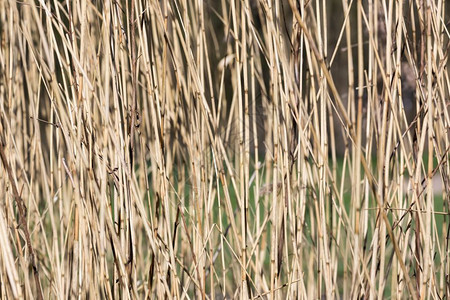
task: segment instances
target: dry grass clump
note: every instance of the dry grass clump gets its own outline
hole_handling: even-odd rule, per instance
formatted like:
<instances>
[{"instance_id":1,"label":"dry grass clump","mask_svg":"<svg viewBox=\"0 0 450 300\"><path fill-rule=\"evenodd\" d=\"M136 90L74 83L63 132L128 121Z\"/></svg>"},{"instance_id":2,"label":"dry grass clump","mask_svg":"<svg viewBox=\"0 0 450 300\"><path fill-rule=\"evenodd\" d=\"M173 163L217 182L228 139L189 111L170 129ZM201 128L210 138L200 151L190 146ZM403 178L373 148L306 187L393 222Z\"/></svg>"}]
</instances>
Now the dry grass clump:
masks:
<instances>
[{"instance_id":1,"label":"dry grass clump","mask_svg":"<svg viewBox=\"0 0 450 300\"><path fill-rule=\"evenodd\" d=\"M271 299L381 299L386 298L441 299L450 297L449 207L450 203L450 150L449 8L445 0L389 1L368 0L210 1L171 0L167 1L15 0L0 2L0 191L0 299L124 298Z\"/></svg>"}]
</instances>

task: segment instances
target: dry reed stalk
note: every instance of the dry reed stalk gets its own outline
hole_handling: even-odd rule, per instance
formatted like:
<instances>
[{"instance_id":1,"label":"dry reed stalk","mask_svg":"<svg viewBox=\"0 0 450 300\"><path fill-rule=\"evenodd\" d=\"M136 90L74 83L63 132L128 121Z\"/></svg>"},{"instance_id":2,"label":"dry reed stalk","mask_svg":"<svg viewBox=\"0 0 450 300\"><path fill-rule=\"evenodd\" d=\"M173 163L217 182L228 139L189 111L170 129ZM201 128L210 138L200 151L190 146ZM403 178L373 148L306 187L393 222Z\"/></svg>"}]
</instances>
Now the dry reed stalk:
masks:
<instances>
[{"instance_id":1,"label":"dry reed stalk","mask_svg":"<svg viewBox=\"0 0 450 300\"><path fill-rule=\"evenodd\" d=\"M449 33L449 8L445 1L314 0L282 1L139 1L0 1L0 189L5 192L0 196L0 298L89 298L304 299L331 298L372 299L395 298L432 299L450 297L449 269L450 145L450 79L448 75Z\"/></svg>"}]
</instances>

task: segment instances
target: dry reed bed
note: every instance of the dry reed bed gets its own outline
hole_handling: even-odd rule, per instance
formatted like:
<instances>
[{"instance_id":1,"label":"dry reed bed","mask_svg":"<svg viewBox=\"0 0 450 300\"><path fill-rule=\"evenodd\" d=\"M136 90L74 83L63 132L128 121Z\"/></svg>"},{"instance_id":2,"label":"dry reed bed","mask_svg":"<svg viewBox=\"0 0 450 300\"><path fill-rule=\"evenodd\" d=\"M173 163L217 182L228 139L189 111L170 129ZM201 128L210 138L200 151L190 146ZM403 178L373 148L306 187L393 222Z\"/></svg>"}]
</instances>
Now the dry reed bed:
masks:
<instances>
[{"instance_id":1,"label":"dry reed bed","mask_svg":"<svg viewBox=\"0 0 450 300\"><path fill-rule=\"evenodd\" d=\"M99 298L187 298L210 299L235 298L316 298L449 298L449 158L450 136L448 56L449 52L448 11L445 0L389 1L224 1L91 1L91 0L0 1L1 50L0 63L0 195L0 299ZM433 190L432 177L443 185L443 191Z\"/></svg>"}]
</instances>

